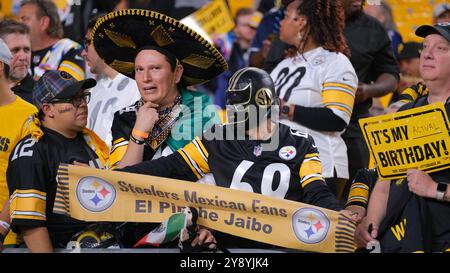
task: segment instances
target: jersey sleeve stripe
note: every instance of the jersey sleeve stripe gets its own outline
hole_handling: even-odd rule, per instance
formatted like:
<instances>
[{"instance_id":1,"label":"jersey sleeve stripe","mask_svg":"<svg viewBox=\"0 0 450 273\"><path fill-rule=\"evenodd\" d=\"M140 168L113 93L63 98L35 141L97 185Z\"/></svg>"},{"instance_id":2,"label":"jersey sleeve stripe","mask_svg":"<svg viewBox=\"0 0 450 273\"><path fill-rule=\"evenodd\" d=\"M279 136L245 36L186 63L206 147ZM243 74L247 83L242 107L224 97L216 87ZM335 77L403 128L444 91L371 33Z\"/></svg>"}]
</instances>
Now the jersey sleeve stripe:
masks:
<instances>
[{"instance_id":1,"label":"jersey sleeve stripe","mask_svg":"<svg viewBox=\"0 0 450 273\"><path fill-rule=\"evenodd\" d=\"M111 152L112 153L118 148L123 146L127 146L129 143L129 141L122 141L122 142L114 144L112 147Z\"/></svg>"},{"instance_id":2,"label":"jersey sleeve stripe","mask_svg":"<svg viewBox=\"0 0 450 273\"><path fill-rule=\"evenodd\" d=\"M335 90L328 90L322 92L323 99L322 100L325 105L328 104L341 104L353 109L354 101L354 96L344 92Z\"/></svg>"},{"instance_id":3,"label":"jersey sleeve stripe","mask_svg":"<svg viewBox=\"0 0 450 273\"><path fill-rule=\"evenodd\" d=\"M202 149L201 144L201 142L196 139L195 139L191 142L194 144L197 149L199 153L203 158L205 162L208 162L208 154L204 152L207 150Z\"/></svg>"},{"instance_id":4,"label":"jersey sleeve stripe","mask_svg":"<svg viewBox=\"0 0 450 273\"><path fill-rule=\"evenodd\" d=\"M10 211L13 219L15 215L24 215L24 212L26 212L30 215L39 215L45 218L46 208L46 198L45 194L40 194L43 192L37 191L30 193L28 189L26 193L19 193L17 189L11 197Z\"/></svg>"},{"instance_id":5,"label":"jersey sleeve stripe","mask_svg":"<svg viewBox=\"0 0 450 273\"><path fill-rule=\"evenodd\" d=\"M181 150L186 153L190 160L194 162L193 166L194 164L196 167L197 165L200 170L199 174L203 174L202 177L205 173L209 173L210 171L207 158L205 154L203 154L202 150L193 142L192 142L188 144L183 148Z\"/></svg>"},{"instance_id":6,"label":"jersey sleeve stripe","mask_svg":"<svg viewBox=\"0 0 450 273\"><path fill-rule=\"evenodd\" d=\"M312 177L306 180L301 183L302 187L303 188L304 188L311 183L315 181L319 181L323 182L324 180L321 176L319 177Z\"/></svg>"},{"instance_id":7,"label":"jersey sleeve stripe","mask_svg":"<svg viewBox=\"0 0 450 273\"><path fill-rule=\"evenodd\" d=\"M121 141L125 141L125 138L121 137L122 138L119 138L115 140L114 140L112 144L113 144L113 146L117 144L118 143L123 142Z\"/></svg>"},{"instance_id":8,"label":"jersey sleeve stripe","mask_svg":"<svg viewBox=\"0 0 450 273\"><path fill-rule=\"evenodd\" d=\"M350 118L352 114L352 109L345 105L338 104L334 103L333 104L329 103L325 105L325 107L330 108L336 109L341 111L348 115Z\"/></svg>"},{"instance_id":9,"label":"jersey sleeve stripe","mask_svg":"<svg viewBox=\"0 0 450 273\"><path fill-rule=\"evenodd\" d=\"M118 147L113 148L109 158L109 169L113 169L116 168L119 163L122 159L125 154L127 149L128 143L126 145L122 145Z\"/></svg>"},{"instance_id":10,"label":"jersey sleeve stripe","mask_svg":"<svg viewBox=\"0 0 450 273\"><path fill-rule=\"evenodd\" d=\"M319 158L319 153L312 153L310 154L306 154L304 157L305 159L315 157Z\"/></svg>"},{"instance_id":11,"label":"jersey sleeve stripe","mask_svg":"<svg viewBox=\"0 0 450 273\"><path fill-rule=\"evenodd\" d=\"M35 220L46 221L46 216L41 214L32 212L28 212L14 211L11 215L11 219L12 221L17 220Z\"/></svg>"},{"instance_id":12,"label":"jersey sleeve stripe","mask_svg":"<svg viewBox=\"0 0 450 273\"><path fill-rule=\"evenodd\" d=\"M301 180L300 182L303 188L307 185L314 181L323 181L322 170L322 166L320 161L315 160L311 160L309 161L303 162L301 166L299 171L299 175ZM319 155L316 153L312 154L307 154L305 157L309 155Z\"/></svg>"},{"instance_id":13,"label":"jersey sleeve stripe","mask_svg":"<svg viewBox=\"0 0 450 273\"><path fill-rule=\"evenodd\" d=\"M326 82L328 83L324 83L323 86L324 88L329 87L338 87L352 91L354 94L355 92L355 88L349 85L343 83L335 82Z\"/></svg>"},{"instance_id":14,"label":"jersey sleeve stripe","mask_svg":"<svg viewBox=\"0 0 450 273\"><path fill-rule=\"evenodd\" d=\"M207 151L199 137L195 137L194 141L197 145L198 143L198 145L206 157L207 159L209 156L208 151Z\"/></svg>"},{"instance_id":15,"label":"jersey sleeve stripe","mask_svg":"<svg viewBox=\"0 0 450 273\"><path fill-rule=\"evenodd\" d=\"M46 193L38 190L32 189L24 190L16 189L13 194L11 198L12 200L16 195L20 196L27 197L27 195L31 195L42 199L45 200L46 200Z\"/></svg>"},{"instance_id":16,"label":"jersey sleeve stripe","mask_svg":"<svg viewBox=\"0 0 450 273\"><path fill-rule=\"evenodd\" d=\"M347 206L354 202L361 202L365 204L369 203L368 202L368 199L363 197L357 196L352 196L354 197L349 197L347 202Z\"/></svg>"},{"instance_id":17,"label":"jersey sleeve stripe","mask_svg":"<svg viewBox=\"0 0 450 273\"><path fill-rule=\"evenodd\" d=\"M75 63L66 60L62 62L59 67L58 70L67 72L68 73L73 76L76 80L80 81L84 79L85 77L85 75L84 70Z\"/></svg>"},{"instance_id":18,"label":"jersey sleeve stripe","mask_svg":"<svg viewBox=\"0 0 450 273\"><path fill-rule=\"evenodd\" d=\"M202 177L199 172L200 171L196 169L192 163L191 159L189 157L183 149L178 150L178 151L190 168L191 170L198 179L201 179Z\"/></svg>"},{"instance_id":19,"label":"jersey sleeve stripe","mask_svg":"<svg viewBox=\"0 0 450 273\"><path fill-rule=\"evenodd\" d=\"M323 89L322 92L330 91L334 91L343 93L348 95L354 98L355 96L355 94L354 90L351 90L339 87L327 87Z\"/></svg>"},{"instance_id":20,"label":"jersey sleeve stripe","mask_svg":"<svg viewBox=\"0 0 450 273\"><path fill-rule=\"evenodd\" d=\"M316 160L309 160L311 161L303 162L300 169L300 177L302 178L312 174L317 174L321 175L322 171L322 169L321 162Z\"/></svg>"},{"instance_id":21,"label":"jersey sleeve stripe","mask_svg":"<svg viewBox=\"0 0 450 273\"><path fill-rule=\"evenodd\" d=\"M368 191L369 189L368 185L364 184L365 183L356 182L351 185L351 189L357 188L364 189Z\"/></svg>"},{"instance_id":22,"label":"jersey sleeve stripe","mask_svg":"<svg viewBox=\"0 0 450 273\"><path fill-rule=\"evenodd\" d=\"M302 162L307 162L312 160L313 161L317 161L321 162L319 158L320 157L312 157L311 158L303 159L305 160Z\"/></svg>"}]
</instances>

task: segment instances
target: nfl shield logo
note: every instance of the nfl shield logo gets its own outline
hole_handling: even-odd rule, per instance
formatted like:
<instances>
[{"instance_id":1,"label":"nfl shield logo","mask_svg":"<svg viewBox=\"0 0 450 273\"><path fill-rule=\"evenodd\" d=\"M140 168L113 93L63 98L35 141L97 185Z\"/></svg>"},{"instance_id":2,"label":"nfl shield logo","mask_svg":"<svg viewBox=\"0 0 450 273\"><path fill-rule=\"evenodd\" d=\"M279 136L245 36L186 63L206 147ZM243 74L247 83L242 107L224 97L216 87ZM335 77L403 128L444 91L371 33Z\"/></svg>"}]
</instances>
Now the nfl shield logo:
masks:
<instances>
[{"instance_id":1,"label":"nfl shield logo","mask_svg":"<svg viewBox=\"0 0 450 273\"><path fill-rule=\"evenodd\" d=\"M253 150L254 155L258 157L259 156L260 156L262 152L262 148L261 145L258 145L254 147L254 152Z\"/></svg>"}]
</instances>

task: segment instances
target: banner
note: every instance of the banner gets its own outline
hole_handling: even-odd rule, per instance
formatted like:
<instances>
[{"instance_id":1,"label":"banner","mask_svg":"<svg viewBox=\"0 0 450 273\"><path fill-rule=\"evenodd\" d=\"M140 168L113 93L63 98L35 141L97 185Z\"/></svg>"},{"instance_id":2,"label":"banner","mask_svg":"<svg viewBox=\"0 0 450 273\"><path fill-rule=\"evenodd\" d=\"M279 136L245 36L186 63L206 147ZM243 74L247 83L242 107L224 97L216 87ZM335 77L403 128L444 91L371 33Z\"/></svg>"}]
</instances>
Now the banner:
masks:
<instances>
[{"instance_id":1,"label":"banner","mask_svg":"<svg viewBox=\"0 0 450 273\"><path fill-rule=\"evenodd\" d=\"M189 26L192 26L194 30L201 32L203 31L212 38L216 35L224 34L230 31L234 28L234 21L230 13L229 9L225 0L214 0L200 9L179 21ZM201 30L197 29L200 28Z\"/></svg>"},{"instance_id":2,"label":"banner","mask_svg":"<svg viewBox=\"0 0 450 273\"><path fill-rule=\"evenodd\" d=\"M405 178L408 169L416 168L428 173L438 171L450 167L450 157L448 149L450 147L449 126L447 114L443 102L429 105L395 113L370 118L360 119L359 122L363 132L365 140L374 159L381 179L387 179L391 180L396 179Z\"/></svg>"},{"instance_id":3,"label":"banner","mask_svg":"<svg viewBox=\"0 0 450 273\"><path fill-rule=\"evenodd\" d=\"M198 211L198 225L246 238L283 247L315 252L354 252L353 236L355 228L354 223L338 212L301 203L232 189L179 180L69 165L61 164L58 173L58 186L54 208L54 212L67 215L80 220L91 221L138 222L162 222L186 206L195 207Z\"/></svg>"}]
</instances>

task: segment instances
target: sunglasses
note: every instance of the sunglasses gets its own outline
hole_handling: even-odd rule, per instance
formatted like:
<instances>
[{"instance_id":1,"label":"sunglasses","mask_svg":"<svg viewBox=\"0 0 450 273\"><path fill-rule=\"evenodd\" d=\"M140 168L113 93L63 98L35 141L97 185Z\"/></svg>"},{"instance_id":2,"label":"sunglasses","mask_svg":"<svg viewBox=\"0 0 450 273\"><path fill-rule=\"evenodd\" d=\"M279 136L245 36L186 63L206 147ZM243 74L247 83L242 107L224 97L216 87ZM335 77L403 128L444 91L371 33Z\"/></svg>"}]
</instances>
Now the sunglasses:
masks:
<instances>
[{"instance_id":1,"label":"sunglasses","mask_svg":"<svg viewBox=\"0 0 450 273\"><path fill-rule=\"evenodd\" d=\"M71 98L63 99L55 99L49 102L50 103L56 104L57 103L70 103L76 108L77 108L84 102L89 103L91 97L91 93L90 92L86 92L81 95L75 96Z\"/></svg>"}]
</instances>

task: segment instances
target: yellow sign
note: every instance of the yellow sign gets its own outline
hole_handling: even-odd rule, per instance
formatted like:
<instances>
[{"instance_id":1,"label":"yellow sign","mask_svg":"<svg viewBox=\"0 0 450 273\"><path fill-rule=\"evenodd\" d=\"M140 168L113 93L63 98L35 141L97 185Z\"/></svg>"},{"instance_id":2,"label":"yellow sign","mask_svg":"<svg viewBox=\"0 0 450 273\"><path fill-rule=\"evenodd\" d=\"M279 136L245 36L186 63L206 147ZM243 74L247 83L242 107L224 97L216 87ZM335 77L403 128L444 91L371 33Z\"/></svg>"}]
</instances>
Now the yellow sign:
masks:
<instances>
[{"instance_id":1,"label":"yellow sign","mask_svg":"<svg viewBox=\"0 0 450 273\"><path fill-rule=\"evenodd\" d=\"M414 168L427 172L434 172L450 167L450 157L448 149L450 147L449 126L447 114L443 103L434 104L386 115L362 119L359 121L367 144L373 156L378 169L379 176L383 179L397 179L406 177L407 170Z\"/></svg>"},{"instance_id":2,"label":"yellow sign","mask_svg":"<svg viewBox=\"0 0 450 273\"><path fill-rule=\"evenodd\" d=\"M246 238L284 247L316 252L354 252L353 234L356 224L338 212L301 203L237 190L172 179L68 165L61 165L58 171L58 188L54 208L54 213L65 214L77 219L88 221L141 222L162 222L186 206L195 207L199 214L198 223L209 228Z\"/></svg>"},{"instance_id":3,"label":"yellow sign","mask_svg":"<svg viewBox=\"0 0 450 273\"><path fill-rule=\"evenodd\" d=\"M254 0L228 0L229 9L231 14L235 19L237 12L238 11L243 8L253 8L254 6Z\"/></svg>"},{"instance_id":4,"label":"yellow sign","mask_svg":"<svg viewBox=\"0 0 450 273\"><path fill-rule=\"evenodd\" d=\"M202 29L209 35L213 38L215 34L216 35L224 34L230 31L234 28L234 21L231 15L225 0L214 0L200 9L188 16L194 20L198 25Z\"/></svg>"}]
</instances>

